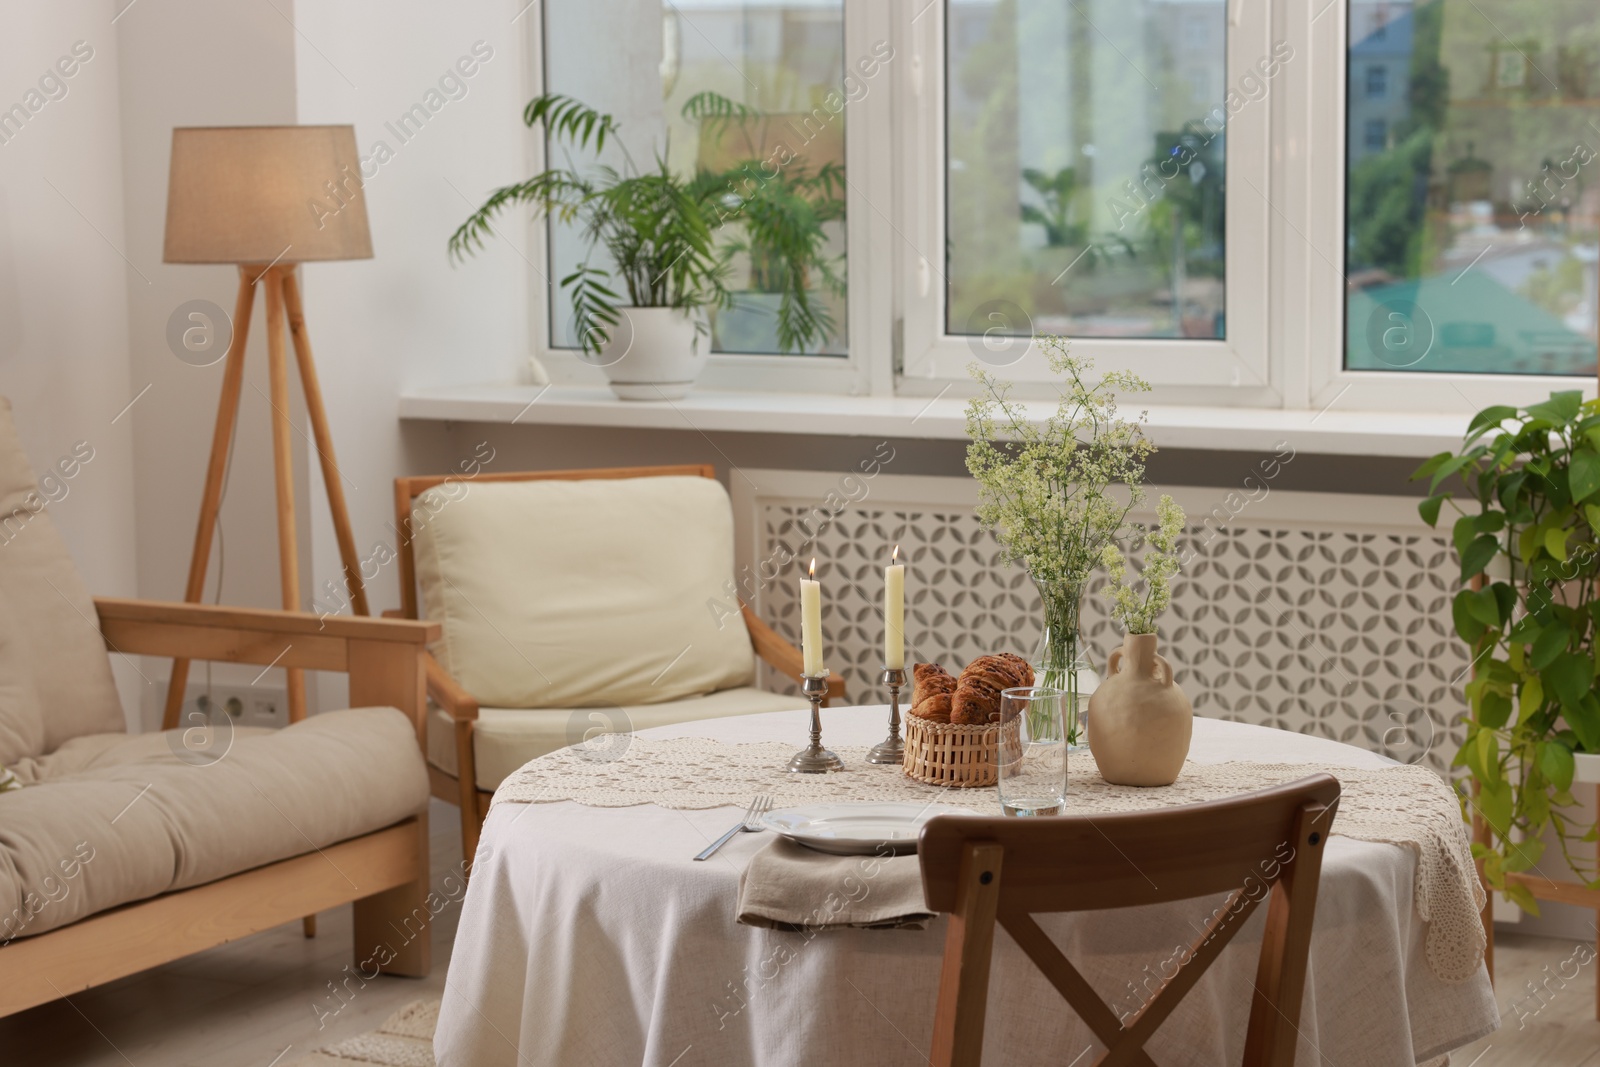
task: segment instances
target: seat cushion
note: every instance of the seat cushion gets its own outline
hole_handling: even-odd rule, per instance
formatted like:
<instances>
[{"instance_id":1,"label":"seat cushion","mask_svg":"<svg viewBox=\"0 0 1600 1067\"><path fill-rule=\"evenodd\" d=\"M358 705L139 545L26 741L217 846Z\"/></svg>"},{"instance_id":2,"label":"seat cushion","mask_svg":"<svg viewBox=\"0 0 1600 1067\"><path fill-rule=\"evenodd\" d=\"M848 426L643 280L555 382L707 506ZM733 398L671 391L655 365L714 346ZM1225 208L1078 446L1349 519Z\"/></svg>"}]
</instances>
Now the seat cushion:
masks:
<instances>
[{"instance_id":1,"label":"seat cushion","mask_svg":"<svg viewBox=\"0 0 1600 1067\"><path fill-rule=\"evenodd\" d=\"M384 828L424 809L429 793L426 770L410 720L393 708L368 708L322 714L278 731L238 730L209 749L183 747L193 732L86 737L19 765L19 775L33 784L0 795L0 940L46 932L111 907L208 882Z\"/></svg>"},{"instance_id":2,"label":"seat cushion","mask_svg":"<svg viewBox=\"0 0 1600 1067\"><path fill-rule=\"evenodd\" d=\"M75 736L125 730L125 722L93 602L74 565L46 507L16 433L9 402L0 397L0 587L5 611L17 620L43 714L44 752ZM61 459L62 463L76 463L84 457Z\"/></svg>"},{"instance_id":3,"label":"seat cushion","mask_svg":"<svg viewBox=\"0 0 1600 1067\"><path fill-rule=\"evenodd\" d=\"M716 480L700 477L643 478L461 483L429 490L418 497L413 513L417 570L425 616L442 624L442 638L433 651L446 671L484 706L552 709L606 705L643 705L752 684L755 661L748 633L728 593L734 571L732 509L726 492Z\"/></svg>"},{"instance_id":4,"label":"seat cushion","mask_svg":"<svg viewBox=\"0 0 1600 1067\"><path fill-rule=\"evenodd\" d=\"M670 702L620 707L549 709L481 708L474 732L475 775L479 788L493 792L502 780L532 759L602 733L617 733L697 720L809 707L804 698L781 695L748 686ZM427 736L428 760L452 776L457 774L453 719L442 709L434 708L430 713Z\"/></svg>"}]
</instances>

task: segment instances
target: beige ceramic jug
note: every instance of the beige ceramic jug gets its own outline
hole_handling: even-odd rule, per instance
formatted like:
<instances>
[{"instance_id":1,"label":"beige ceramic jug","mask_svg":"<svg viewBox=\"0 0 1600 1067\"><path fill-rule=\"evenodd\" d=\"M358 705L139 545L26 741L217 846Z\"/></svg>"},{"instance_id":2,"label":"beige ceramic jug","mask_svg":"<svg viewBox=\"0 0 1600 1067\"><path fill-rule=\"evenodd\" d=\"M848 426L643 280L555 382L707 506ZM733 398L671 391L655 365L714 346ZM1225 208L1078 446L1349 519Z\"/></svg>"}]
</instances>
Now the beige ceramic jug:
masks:
<instances>
[{"instance_id":1,"label":"beige ceramic jug","mask_svg":"<svg viewBox=\"0 0 1600 1067\"><path fill-rule=\"evenodd\" d=\"M1123 647L1110 653L1107 677L1089 698L1088 743L1102 777L1111 784L1138 786L1161 786L1171 784L1179 775L1190 747L1193 714L1191 702L1174 682L1171 665L1157 653L1156 634L1126 634Z\"/></svg>"}]
</instances>

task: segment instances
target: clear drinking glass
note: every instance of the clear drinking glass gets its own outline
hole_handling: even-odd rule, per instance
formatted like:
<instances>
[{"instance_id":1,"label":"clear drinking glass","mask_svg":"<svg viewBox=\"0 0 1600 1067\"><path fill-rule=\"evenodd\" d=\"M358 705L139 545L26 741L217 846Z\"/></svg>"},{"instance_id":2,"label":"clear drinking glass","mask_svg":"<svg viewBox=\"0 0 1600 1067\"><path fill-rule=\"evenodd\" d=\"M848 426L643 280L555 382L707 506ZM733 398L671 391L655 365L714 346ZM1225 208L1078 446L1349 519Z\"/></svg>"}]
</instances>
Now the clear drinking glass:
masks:
<instances>
[{"instance_id":1,"label":"clear drinking glass","mask_svg":"<svg viewBox=\"0 0 1600 1067\"><path fill-rule=\"evenodd\" d=\"M1001 699L1001 723L1018 720L1018 731L1015 740L1003 738L997 750L999 798L1005 814L1017 816L1059 815L1065 810L1067 739L1065 725L1066 693L1059 688L1035 686L1004 689Z\"/></svg>"}]
</instances>

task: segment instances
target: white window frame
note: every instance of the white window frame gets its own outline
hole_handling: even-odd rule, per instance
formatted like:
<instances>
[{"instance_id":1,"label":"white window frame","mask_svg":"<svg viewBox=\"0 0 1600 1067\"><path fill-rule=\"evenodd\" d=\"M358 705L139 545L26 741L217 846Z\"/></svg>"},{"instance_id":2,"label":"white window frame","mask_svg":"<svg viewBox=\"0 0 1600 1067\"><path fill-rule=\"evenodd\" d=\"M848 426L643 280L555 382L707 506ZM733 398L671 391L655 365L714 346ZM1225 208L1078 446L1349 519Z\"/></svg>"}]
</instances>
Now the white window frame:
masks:
<instances>
[{"instance_id":1,"label":"white window frame","mask_svg":"<svg viewBox=\"0 0 1600 1067\"><path fill-rule=\"evenodd\" d=\"M712 353L698 381L701 388L856 395L892 391L887 362L892 324L880 309L890 306L889 264L876 262L879 251L891 247L871 204L888 204L891 162L884 132L888 126L893 61L870 82L867 94L845 106L847 175L846 206L846 356L833 356ZM556 306L557 281L550 269L549 225L543 222L530 226L529 260L549 281L530 278L529 326L531 351L554 382L599 385L605 382L602 372L581 360L576 349L551 345L551 309ZM890 39L887 5L844 1L844 52L847 68L869 54L874 42ZM524 16L527 56L524 90L527 100L545 91L544 14L547 0L540 0ZM538 173L546 164L545 137L528 133L527 174ZM884 368L875 381L875 363Z\"/></svg>"},{"instance_id":2,"label":"white window frame","mask_svg":"<svg viewBox=\"0 0 1600 1067\"><path fill-rule=\"evenodd\" d=\"M1271 98L1292 61L1273 79L1266 97L1246 105L1227 120L1226 340L1075 338L1074 348L1105 365L1134 369L1159 389L1157 399L1237 405L1281 403L1281 392L1274 384L1268 354L1267 257L1272 211L1264 197L1269 187L1268 133ZM903 9L902 28L912 60L899 74L908 79L900 112L902 171L899 197L903 208L900 293L903 312L903 392L928 392L966 379L966 367L974 360L971 338L945 332L944 259L933 258L945 245L945 0L924 0L934 6L920 19ZM1236 0L1230 11L1226 65L1229 88L1271 50L1272 39L1267 0ZM1049 382L1053 377L1036 346L1003 373L1016 382Z\"/></svg>"},{"instance_id":3,"label":"white window frame","mask_svg":"<svg viewBox=\"0 0 1600 1067\"><path fill-rule=\"evenodd\" d=\"M1106 367L1132 368L1153 382L1147 403L1326 411L1466 413L1493 403L1528 404L1562 388L1595 392L1596 377L1344 370L1345 137L1349 0L1229 0L1227 65L1229 89L1281 40L1295 48L1261 98L1228 119L1226 341L1079 338L1074 347ZM705 389L749 392L929 397L967 392L972 339L944 332L944 299L936 263L919 251L944 248L944 0L843 0L846 66L886 39L896 51L865 96L846 107L847 357L712 354L699 383ZM550 345L548 292L529 300L530 347L554 382L601 385L604 376L569 349ZM544 91L544 0L537 0L525 17L525 99ZM1036 349L1002 371L1024 392L1046 390L1051 377ZM548 226L530 226L528 257L541 273L549 274ZM529 134L526 172L544 167L545 140Z\"/></svg>"},{"instance_id":4,"label":"white window frame","mask_svg":"<svg viewBox=\"0 0 1600 1067\"><path fill-rule=\"evenodd\" d=\"M1291 0L1273 0L1287 35L1311 60L1298 70L1274 117L1274 139L1285 165L1277 188L1283 223L1273 244L1275 275L1285 279L1275 312L1282 326L1274 335L1280 353L1304 353L1300 361L1279 359L1288 380L1286 406L1322 411L1334 406L1341 410L1471 413L1494 403L1524 405L1542 400L1555 390L1578 389L1595 396L1596 375L1563 376L1422 372L1404 370L1352 371L1344 369L1345 327L1345 151L1347 52L1349 0L1324 0L1308 5Z\"/></svg>"}]
</instances>

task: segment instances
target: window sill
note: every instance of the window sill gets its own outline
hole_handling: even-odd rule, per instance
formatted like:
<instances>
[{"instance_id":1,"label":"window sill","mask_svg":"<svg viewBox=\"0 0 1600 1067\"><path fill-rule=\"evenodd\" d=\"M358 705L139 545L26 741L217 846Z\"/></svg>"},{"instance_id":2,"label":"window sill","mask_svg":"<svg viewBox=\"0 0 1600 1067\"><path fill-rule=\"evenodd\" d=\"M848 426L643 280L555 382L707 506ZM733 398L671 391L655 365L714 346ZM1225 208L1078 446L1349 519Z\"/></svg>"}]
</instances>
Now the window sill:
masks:
<instances>
[{"instance_id":1,"label":"window sill","mask_svg":"<svg viewBox=\"0 0 1600 1067\"><path fill-rule=\"evenodd\" d=\"M684 399L672 401L621 401L603 386L493 384L441 387L400 397L400 418L412 420L844 436L865 436L941 440L965 438L965 399L740 392L697 389ZM1149 406L1147 433L1158 447L1199 450L1272 451L1286 441L1299 453L1423 458L1460 445L1467 415L1432 413L1354 412L1184 406ZM1034 417L1042 418L1054 409L1053 401L1024 402Z\"/></svg>"}]
</instances>

